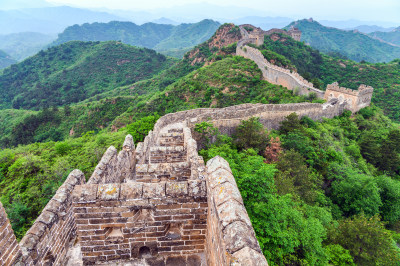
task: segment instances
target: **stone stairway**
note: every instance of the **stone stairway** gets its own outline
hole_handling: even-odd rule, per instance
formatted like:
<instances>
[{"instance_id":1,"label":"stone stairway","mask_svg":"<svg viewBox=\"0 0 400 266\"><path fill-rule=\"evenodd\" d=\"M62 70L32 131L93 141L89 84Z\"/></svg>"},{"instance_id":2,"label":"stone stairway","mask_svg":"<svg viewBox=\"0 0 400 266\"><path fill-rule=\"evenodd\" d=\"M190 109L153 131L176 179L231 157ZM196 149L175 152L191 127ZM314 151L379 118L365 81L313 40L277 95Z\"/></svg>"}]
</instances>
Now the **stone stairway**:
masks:
<instances>
[{"instance_id":1,"label":"stone stairway","mask_svg":"<svg viewBox=\"0 0 400 266\"><path fill-rule=\"evenodd\" d=\"M182 126L177 124L177 127L168 129L160 133L153 146L149 147L149 156L148 163L144 163L136 165L135 174L135 182L152 182L150 183L166 181L185 181L191 178L191 165L188 159L187 148L187 143L185 143L185 134Z\"/></svg>"}]
</instances>

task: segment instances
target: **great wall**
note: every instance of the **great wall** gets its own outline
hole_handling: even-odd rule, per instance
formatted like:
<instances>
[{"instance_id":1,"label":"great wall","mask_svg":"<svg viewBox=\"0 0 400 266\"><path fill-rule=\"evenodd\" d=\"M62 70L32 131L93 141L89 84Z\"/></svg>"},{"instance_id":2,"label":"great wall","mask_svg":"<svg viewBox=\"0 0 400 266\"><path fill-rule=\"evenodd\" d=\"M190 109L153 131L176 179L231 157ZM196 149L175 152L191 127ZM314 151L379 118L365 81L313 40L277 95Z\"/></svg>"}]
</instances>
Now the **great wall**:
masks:
<instances>
[{"instance_id":1,"label":"great wall","mask_svg":"<svg viewBox=\"0 0 400 266\"><path fill-rule=\"evenodd\" d=\"M4 209L0 202L0 265L211 265L235 265L262 266L268 264L260 248L237 186L228 163L218 156L205 163L197 152L197 144L192 135L196 123L209 120L225 134L233 134L240 121L256 116L260 117L260 121L267 129L276 129L284 118L294 112L301 116L307 116L315 120L337 116L347 109L355 111L370 104L372 88L363 86L357 91L340 88L336 83L328 86L325 93L319 92L297 74L272 65L255 49L245 45L255 41L241 26L243 39L238 43L237 54L255 61L263 73L264 79L276 84L287 85L288 89L301 88L302 93L314 92L328 101L324 104L314 103L284 104L244 104L220 109L208 108L189 110L165 115L159 119L144 141L135 147L131 135L127 136L120 153L113 146L108 149L87 182L81 170L73 170L21 241L17 242ZM271 77L278 78L270 81Z\"/></svg>"}]
</instances>

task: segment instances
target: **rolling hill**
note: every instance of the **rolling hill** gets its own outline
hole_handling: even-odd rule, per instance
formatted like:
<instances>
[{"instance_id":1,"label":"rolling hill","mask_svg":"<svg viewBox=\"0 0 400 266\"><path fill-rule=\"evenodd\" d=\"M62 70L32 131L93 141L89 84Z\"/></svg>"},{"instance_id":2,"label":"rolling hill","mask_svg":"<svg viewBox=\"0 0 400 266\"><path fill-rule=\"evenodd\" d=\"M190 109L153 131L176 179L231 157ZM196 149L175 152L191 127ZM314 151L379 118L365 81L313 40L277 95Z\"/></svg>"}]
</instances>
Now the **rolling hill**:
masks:
<instances>
[{"instance_id":1,"label":"rolling hill","mask_svg":"<svg viewBox=\"0 0 400 266\"><path fill-rule=\"evenodd\" d=\"M389 62L400 57L400 48L380 41L372 38L366 34L355 31L347 31L329 27L326 27L317 22L310 19L311 20L300 20L290 24L285 28L289 28L292 26L299 28L302 32L301 40L313 47L327 54L341 54L348 58L358 62L365 61L373 63L384 62Z\"/></svg>"},{"instance_id":2,"label":"rolling hill","mask_svg":"<svg viewBox=\"0 0 400 266\"><path fill-rule=\"evenodd\" d=\"M5 52L1 50L0 51L0 69L6 68L7 67L17 62L16 60L15 60L9 55Z\"/></svg>"},{"instance_id":3,"label":"rolling hill","mask_svg":"<svg viewBox=\"0 0 400 266\"><path fill-rule=\"evenodd\" d=\"M57 36L50 35L34 32L23 32L19 33L15 33L4 35L0 35L0 49L6 52L10 55L16 60L21 61L25 59L30 56L34 55L54 40Z\"/></svg>"},{"instance_id":4,"label":"rolling hill","mask_svg":"<svg viewBox=\"0 0 400 266\"><path fill-rule=\"evenodd\" d=\"M144 47L157 50L157 51L180 57L191 48L209 39L219 27L220 23L210 20L204 20L197 23L189 24L181 24L177 26L163 24L147 23L139 26L131 22L122 22L114 21L107 23L88 23L81 25L76 25L66 28L51 45L56 45L75 40L82 41L107 41L109 40L120 41L127 44Z\"/></svg>"},{"instance_id":5,"label":"rolling hill","mask_svg":"<svg viewBox=\"0 0 400 266\"><path fill-rule=\"evenodd\" d=\"M175 61L146 48L139 48L116 42L80 42L76 41L50 48L4 70L0 77L0 109L10 108L37 109L53 106L58 106L78 102L90 97L119 86L135 83L137 81L149 78L155 74L168 67Z\"/></svg>"},{"instance_id":6,"label":"rolling hill","mask_svg":"<svg viewBox=\"0 0 400 266\"><path fill-rule=\"evenodd\" d=\"M396 45L400 47L400 27L397 28L389 32L384 32L376 31L369 34L371 37Z\"/></svg>"}]
</instances>

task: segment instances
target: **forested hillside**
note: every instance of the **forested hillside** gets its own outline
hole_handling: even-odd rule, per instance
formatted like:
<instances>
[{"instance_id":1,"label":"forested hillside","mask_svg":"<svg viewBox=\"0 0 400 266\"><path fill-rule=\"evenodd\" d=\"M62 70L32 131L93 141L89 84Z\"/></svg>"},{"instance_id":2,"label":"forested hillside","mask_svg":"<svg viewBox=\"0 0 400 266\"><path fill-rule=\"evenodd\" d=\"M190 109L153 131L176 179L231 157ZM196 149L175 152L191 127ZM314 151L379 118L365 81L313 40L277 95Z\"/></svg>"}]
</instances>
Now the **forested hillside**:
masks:
<instances>
[{"instance_id":1,"label":"forested hillside","mask_svg":"<svg viewBox=\"0 0 400 266\"><path fill-rule=\"evenodd\" d=\"M4 52L5 51L0 50L0 70L9 66L17 62L15 61L11 56Z\"/></svg>"},{"instance_id":2,"label":"forested hillside","mask_svg":"<svg viewBox=\"0 0 400 266\"><path fill-rule=\"evenodd\" d=\"M107 23L99 23L76 25L66 28L58 37L58 39L54 41L52 45L58 45L69 41L73 41L77 40L82 41L120 41L127 44L149 48L165 53L169 55L174 55L181 58L189 49L209 39L221 24L212 20L204 20L197 23L189 24L181 24L176 26L164 24L147 23L139 26L131 22L124 22L114 21Z\"/></svg>"},{"instance_id":3,"label":"forested hillside","mask_svg":"<svg viewBox=\"0 0 400 266\"><path fill-rule=\"evenodd\" d=\"M302 32L301 40L308 44L312 47L321 51L327 54L333 54L338 53L343 55L350 59L358 62L365 61L373 63L384 62L389 62L400 57L400 47L391 45L372 38L366 34L358 32L341 30L336 28L326 27L315 21L305 20L301 20L292 23L285 28L288 28L292 26L299 28Z\"/></svg>"},{"instance_id":4,"label":"forested hillside","mask_svg":"<svg viewBox=\"0 0 400 266\"><path fill-rule=\"evenodd\" d=\"M269 60L273 60L277 64L282 66L295 68L303 77L314 83L314 86L324 90L327 85L337 81L342 86L353 89L357 89L361 83L374 87L373 102L384 110L385 114L396 121L400 121L400 106L398 103L400 99L400 60L398 59L388 63L379 63L375 64L367 63L357 63L353 61L325 55L307 45L296 41L284 35L274 34L273 36L265 38L264 45L258 48L263 51L264 56Z\"/></svg>"},{"instance_id":5,"label":"forested hillside","mask_svg":"<svg viewBox=\"0 0 400 266\"><path fill-rule=\"evenodd\" d=\"M392 31L388 32L382 32L376 31L369 34L371 37L379 39L392 44L400 46L400 26Z\"/></svg>"},{"instance_id":6,"label":"forested hillside","mask_svg":"<svg viewBox=\"0 0 400 266\"><path fill-rule=\"evenodd\" d=\"M38 109L78 102L105 91L151 77L155 74L168 67L175 61L146 48L137 48L117 42L71 42L43 51L32 57L5 70L0 76L0 109L10 108L21 109Z\"/></svg>"}]
</instances>

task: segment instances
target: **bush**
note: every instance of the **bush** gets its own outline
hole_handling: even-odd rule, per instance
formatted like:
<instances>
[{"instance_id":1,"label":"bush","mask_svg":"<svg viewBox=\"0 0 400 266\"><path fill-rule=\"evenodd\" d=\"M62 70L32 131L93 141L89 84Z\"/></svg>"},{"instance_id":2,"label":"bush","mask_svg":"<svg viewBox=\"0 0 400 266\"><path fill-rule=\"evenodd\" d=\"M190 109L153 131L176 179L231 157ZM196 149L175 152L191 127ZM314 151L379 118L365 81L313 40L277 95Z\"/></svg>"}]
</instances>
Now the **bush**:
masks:
<instances>
[{"instance_id":1,"label":"bush","mask_svg":"<svg viewBox=\"0 0 400 266\"><path fill-rule=\"evenodd\" d=\"M258 117L253 117L248 120L243 120L237 128L234 137L234 141L238 148L243 150L244 149L254 148L258 152L263 151L266 147L268 143L267 134L266 130L260 122Z\"/></svg>"},{"instance_id":2,"label":"bush","mask_svg":"<svg viewBox=\"0 0 400 266\"><path fill-rule=\"evenodd\" d=\"M156 114L145 117L131 124L127 125L127 132L132 135L134 142L134 143L143 142L145 137L147 136L149 131L151 131L154 127L155 123L156 123L160 116L156 113Z\"/></svg>"}]
</instances>

